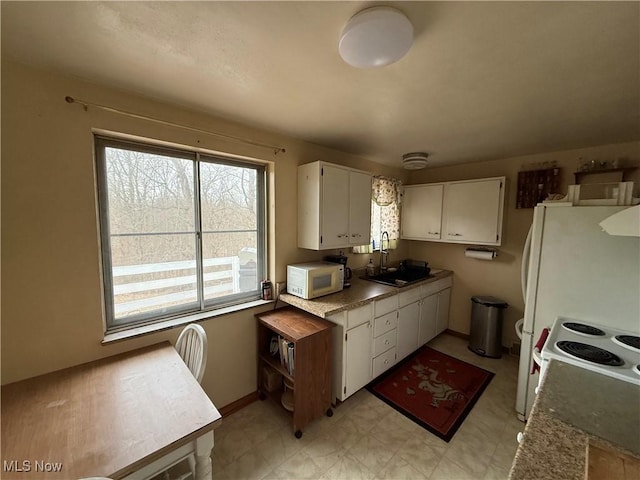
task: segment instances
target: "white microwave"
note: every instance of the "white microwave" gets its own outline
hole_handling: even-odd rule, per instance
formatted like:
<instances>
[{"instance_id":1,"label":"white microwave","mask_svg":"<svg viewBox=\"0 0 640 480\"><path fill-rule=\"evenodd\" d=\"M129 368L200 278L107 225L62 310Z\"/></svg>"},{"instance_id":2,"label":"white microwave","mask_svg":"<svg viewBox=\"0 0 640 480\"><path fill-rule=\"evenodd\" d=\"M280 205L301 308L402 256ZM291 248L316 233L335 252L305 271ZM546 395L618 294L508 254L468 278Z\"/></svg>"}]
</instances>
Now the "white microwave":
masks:
<instances>
[{"instance_id":1,"label":"white microwave","mask_svg":"<svg viewBox=\"0 0 640 480\"><path fill-rule=\"evenodd\" d=\"M306 299L310 299L337 292L343 290L344 274L344 265L328 262L314 262L310 263L295 264L287 266L287 293Z\"/></svg>"}]
</instances>

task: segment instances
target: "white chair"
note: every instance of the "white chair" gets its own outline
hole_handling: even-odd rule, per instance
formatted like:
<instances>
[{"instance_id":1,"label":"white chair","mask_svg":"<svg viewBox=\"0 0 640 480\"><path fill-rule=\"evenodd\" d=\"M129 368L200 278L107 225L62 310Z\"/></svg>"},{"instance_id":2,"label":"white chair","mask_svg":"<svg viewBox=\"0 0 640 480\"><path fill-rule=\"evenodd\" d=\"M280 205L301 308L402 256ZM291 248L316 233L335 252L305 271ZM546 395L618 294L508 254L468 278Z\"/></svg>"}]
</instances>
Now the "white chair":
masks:
<instances>
[{"instance_id":1,"label":"white chair","mask_svg":"<svg viewBox=\"0 0 640 480\"><path fill-rule=\"evenodd\" d=\"M206 368L207 356L207 338L206 333L200 325L196 324L188 324L180 334L175 345L177 351L198 382L201 383Z\"/></svg>"},{"instance_id":2,"label":"white chair","mask_svg":"<svg viewBox=\"0 0 640 480\"><path fill-rule=\"evenodd\" d=\"M189 324L181 332L176 342L175 348L197 381L201 383L206 368L207 358L207 338L205 330L199 324ZM185 468L184 461L180 462L164 472L164 480L184 480L190 477L195 478L195 456L191 455L186 459L189 467Z\"/></svg>"}]
</instances>

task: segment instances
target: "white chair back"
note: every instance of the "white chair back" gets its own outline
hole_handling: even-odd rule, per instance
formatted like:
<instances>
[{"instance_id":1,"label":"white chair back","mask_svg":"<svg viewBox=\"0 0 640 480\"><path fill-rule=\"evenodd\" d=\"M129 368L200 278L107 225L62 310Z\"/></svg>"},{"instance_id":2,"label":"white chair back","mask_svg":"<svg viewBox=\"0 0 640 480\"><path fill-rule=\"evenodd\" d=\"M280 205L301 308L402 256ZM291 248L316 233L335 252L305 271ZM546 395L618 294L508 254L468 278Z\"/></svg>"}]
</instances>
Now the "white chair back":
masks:
<instances>
[{"instance_id":1,"label":"white chair back","mask_svg":"<svg viewBox=\"0 0 640 480\"><path fill-rule=\"evenodd\" d=\"M206 333L200 325L196 324L189 324L183 329L178 338L175 347L181 357L198 382L200 384L205 371L207 359L207 338Z\"/></svg>"}]
</instances>

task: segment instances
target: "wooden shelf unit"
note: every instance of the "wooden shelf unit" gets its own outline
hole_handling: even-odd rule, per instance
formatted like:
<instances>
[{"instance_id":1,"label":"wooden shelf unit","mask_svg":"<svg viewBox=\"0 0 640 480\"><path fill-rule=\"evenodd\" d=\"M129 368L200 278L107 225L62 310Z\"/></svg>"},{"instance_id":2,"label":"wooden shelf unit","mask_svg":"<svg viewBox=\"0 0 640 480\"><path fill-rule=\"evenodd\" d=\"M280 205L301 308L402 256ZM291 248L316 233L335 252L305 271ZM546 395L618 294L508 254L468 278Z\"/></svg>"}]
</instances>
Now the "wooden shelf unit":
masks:
<instances>
[{"instance_id":1,"label":"wooden shelf unit","mask_svg":"<svg viewBox=\"0 0 640 480\"><path fill-rule=\"evenodd\" d=\"M518 174L516 198L516 209L527 208L532 208L544 200L549 194L558 193L560 183L561 168L556 167L547 169L520 171Z\"/></svg>"},{"instance_id":2,"label":"wooden shelf unit","mask_svg":"<svg viewBox=\"0 0 640 480\"><path fill-rule=\"evenodd\" d=\"M294 386L293 390L294 404L292 415L293 431L297 438L301 437L304 426L324 414L332 417L331 401L332 379L332 333L333 323L293 307L286 307L255 315L258 321L258 392L260 399L269 397L281 405L282 388L270 393L263 384L263 367L267 365L292 382ZM279 356L272 356L270 352L271 339L274 335L282 337L294 344L294 370L292 375L281 365Z\"/></svg>"}]
</instances>

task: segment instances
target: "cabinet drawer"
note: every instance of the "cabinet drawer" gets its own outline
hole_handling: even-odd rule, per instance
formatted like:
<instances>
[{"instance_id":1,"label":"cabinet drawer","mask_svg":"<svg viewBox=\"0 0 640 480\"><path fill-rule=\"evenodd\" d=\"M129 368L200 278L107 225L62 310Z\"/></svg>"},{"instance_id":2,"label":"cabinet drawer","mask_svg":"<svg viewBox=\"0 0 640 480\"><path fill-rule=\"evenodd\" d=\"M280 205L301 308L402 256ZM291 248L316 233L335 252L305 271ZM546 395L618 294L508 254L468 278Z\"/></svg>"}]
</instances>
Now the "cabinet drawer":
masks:
<instances>
[{"instance_id":1,"label":"cabinet drawer","mask_svg":"<svg viewBox=\"0 0 640 480\"><path fill-rule=\"evenodd\" d=\"M372 308L371 304L367 304L363 306L346 312L347 318L347 329L350 329L367 322L371 320L372 316Z\"/></svg>"},{"instance_id":2,"label":"cabinet drawer","mask_svg":"<svg viewBox=\"0 0 640 480\"><path fill-rule=\"evenodd\" d=\"M398 294L398 303L399 307L402 307L408 305L417 301L422 297L422 291L420 287L414 287L409 290L405 290Z\"/></svg>"},{"instance_id":3,"label":"cabinet drawer","mask_svg":"<svg viewBox=\"0 0 640 480\"><path fill-rule=\"evenodd\" d=\"M396 349L391 347L391 349L373 358L373 378L375 378L387 370L395 364Z\"/></svg>"},{"instance_id":4,"label":"cabinet drawer","mask_svg":"<svg viewBox=\"0 0 640 480\"><path fill-rule=\"evenodd\" d=\"M397 310L398 303L397 295L392 295L394 296L374 301L374 317L378 317L386 314L393 311Z\"/></svg>"},{"instance_id":5,"label":"cabinet drawer","mask_svg":"<svg viewBox=\"0 0 640 480\"><path fill-rule=\"evenodd\" d=\"M380 317L374 319L374 330L373 334L374 338L379 336L387 332L396 328L397 324L397 313L394 309L394 311Z\"/></svg>"},{"instance_id":6,"label":"cabinet drawer","mask_svg":"<svg viewBox=\"0 0 640 480\"><path fill-rule=\"evenodd\" d=\"M376 356L395 346L396 346L396 341L397 331L398 330L394 329L378 337L374 338L373 345L373 356Z\"/></svg>"},{"instance_id":7,"label":"cabinet drawer","mask_svg":"<svg viewBox=\"0 0 640 480\"><path fill-rule=\"evenodd\" d=\"M426 297L452 286L452 276L449 276L435 282L429 283L422 286L422 297Z\"/></svg>"}]
</instances>

